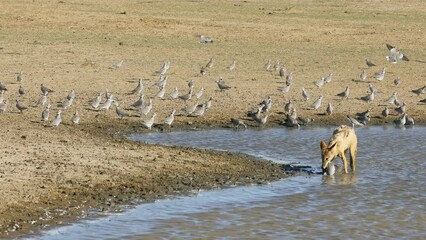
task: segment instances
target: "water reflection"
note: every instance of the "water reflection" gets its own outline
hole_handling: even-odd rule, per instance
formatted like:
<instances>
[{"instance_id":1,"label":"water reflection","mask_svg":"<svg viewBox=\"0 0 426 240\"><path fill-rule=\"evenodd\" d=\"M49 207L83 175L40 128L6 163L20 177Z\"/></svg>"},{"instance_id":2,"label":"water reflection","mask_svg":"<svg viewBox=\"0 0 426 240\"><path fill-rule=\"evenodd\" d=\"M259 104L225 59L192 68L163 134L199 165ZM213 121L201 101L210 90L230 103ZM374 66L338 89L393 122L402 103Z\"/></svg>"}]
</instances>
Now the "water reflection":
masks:
<instances>
[{"instance_id":1,"label":"water reflection","mask_svg":"<svg viewBox=\"0 0 426 240\"><path fill-rule=\"evenodd\" d=\"M330 185L346 185L356 183L358 179L358 172L350 172L347 174L337 174L329 176L327 175L323 175L322 180L323 184Z\"/></svg>"}]
</instances>

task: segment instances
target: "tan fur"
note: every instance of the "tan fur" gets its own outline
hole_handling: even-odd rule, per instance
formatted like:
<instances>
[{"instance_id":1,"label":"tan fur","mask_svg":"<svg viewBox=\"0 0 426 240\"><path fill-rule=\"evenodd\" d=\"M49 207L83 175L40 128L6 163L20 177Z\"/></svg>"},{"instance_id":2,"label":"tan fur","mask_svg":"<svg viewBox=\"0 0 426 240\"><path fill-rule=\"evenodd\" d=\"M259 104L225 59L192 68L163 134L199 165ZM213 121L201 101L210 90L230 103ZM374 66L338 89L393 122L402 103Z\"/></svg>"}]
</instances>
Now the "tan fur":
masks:
<instances>
[{"instance_id":1,"label":"tan fur","mask_svg":"<svg viewBox=\"0 0 426 240\"><path fill-rule=\"evenodd\" d=\"M344 169L345 173L348 173L348 163L345 152L349 149L350 155L350 164L352 171L355 171L355 166L357 150L357 138L354 129L345 125L342 125L335 129L331 137L328 145L323 141L320 142L320 145L322 153L322 168L324 173L329 163L338 155L342 160L344 165Z\"/></svg>"}]
</instances>

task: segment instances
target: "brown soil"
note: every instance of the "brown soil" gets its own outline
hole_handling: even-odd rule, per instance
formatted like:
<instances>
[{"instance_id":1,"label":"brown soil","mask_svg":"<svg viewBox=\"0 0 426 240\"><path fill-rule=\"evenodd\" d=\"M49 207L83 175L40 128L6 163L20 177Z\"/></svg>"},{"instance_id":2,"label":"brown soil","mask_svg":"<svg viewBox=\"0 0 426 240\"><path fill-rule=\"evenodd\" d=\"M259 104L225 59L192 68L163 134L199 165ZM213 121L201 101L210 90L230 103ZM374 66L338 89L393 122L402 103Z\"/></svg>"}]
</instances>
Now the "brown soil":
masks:
<instances>
[{"instance_id":1,"label":"brown soil","mask_svg":"<svg viewBox=\"0 0 426 240\"><path fill-rule=\"evenodd\" d=\"M127 94L136 86L138 78L144 78L146 100L158 92L158 88L148 88L159 79L156 72L167 59L171 62L166 96L177 86L181 95L188 91L187 81L195 79L195 93L203 86L205 90L199 104L213 96L213 104L203 117L187 117L181 109L186 106L182 100L154 99L153 112L157 112L157 124L174 108L179 111L171 131L178 129L199 129L215 127L229 127L229 117L244 119L250 127L259 127L245 114L269 94L273 100L273 106L269 113L270 118L265 127L278 126L284 117L283 104L292 99L300 116L314 118L315 124L334 125L346 123L345 117L369 109L373 118L369 124L390 124L399 116L390 105L391 116L383 119L378 117L385 105L384 101L395 91L408 106L408 112L417 122L426 123L426 106L418 102L426 96L418 96L410 91L426 84L426 28L426 3L422 1L375 1L371 2L347 1L314 2L310 1L163 1L85 1L62 1L4 0L0 9L0 82L8 88L3 97L9 101L7 111L0 114L2 146L0 160L0 238L28 233L30 229L73 219L89 208L105 209L138 198L146 200L202 188L209 188L237 184L259 183L276 180L286 175L280 165L254 159L248 156L189 149L158 146L131 142L126 139L127 133L170 130L158 125L151 130L142 129L141 122L152 115L138 117L133 109L127 109L138 97ZM52 106L52 116L57 110L56 102L64 100L71 89L75 90L77 96L72 107L63 113L63 123L57 128L46 127L40 118L43 107L36 107L42 83L56 91L48 96ZM116 96L121 106L133 116L118 120L114 110L94 112L86 102L107 89ZM266 71L262 68L269 58L273 65L278 59L295 77L289 93L281 93L276 90L286 81L273 71ZM387 63L385 57L388 53L385 43L392 43L410 58L409 62ZM358 98L367 94L369 82L381 90L372 103L366 103ZM313 83L330 72L335 73L332 82L319 89ZM222 76L231 89L224 92L218 91L215 81ZM376 81L371 75L385 66L387 71L384 81ZM198 33L214 38L214 43L209 45L198 44ZM317 110L307 109L320 94L324 96L323 105ZM212 58L215 65L202 77L198 71ZM30 108L20 115L14 104L17 98ZM73 126L70 119L75 110L79 112L82 119L81 124ZM349 99L341 100L336 94L343 91L347 85L351 90ZM331 116L324 115L325 106L330 102L336 110ZM301 95L302 86L307 89L313 98L305 102ZM365 68L369 76L365 82L358 81L358 75ZM366 57L378 65L367 70L364 61ZM112 69L108 68L123 58L124 62L122 68ZM18 71L23 71L25 76L22 84L16 81ZM19 97L18 90L20 84L28 90L24 96ZM238 62L233 72L226 68L234 59ZM393 79L401 77L401 85L394 86ZM195 104L198 100L192 99L187 104Z\"/></svg>"}]
</instances>

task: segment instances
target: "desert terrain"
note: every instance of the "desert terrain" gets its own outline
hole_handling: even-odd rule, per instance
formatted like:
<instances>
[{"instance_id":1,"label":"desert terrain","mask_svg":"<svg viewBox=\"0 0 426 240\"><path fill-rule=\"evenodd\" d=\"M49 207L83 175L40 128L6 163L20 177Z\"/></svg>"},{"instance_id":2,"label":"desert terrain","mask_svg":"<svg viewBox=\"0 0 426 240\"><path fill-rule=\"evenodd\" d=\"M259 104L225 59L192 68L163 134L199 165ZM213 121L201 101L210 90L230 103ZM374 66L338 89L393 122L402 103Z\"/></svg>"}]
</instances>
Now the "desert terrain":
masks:
<instances>
[{"instance_id":1,"label":"desert terrain","mask_svg":"<svg viewBox=\"0 0 426 240\"><path fill-rule=\"evenodd\" d=\"M314 119L314 125L333 125L348 124L347 115L355 117L357 113L370 110L371 120L367 124L390 124L402 115L385 101L396 91L399 100L406 103L406 112L419 124L426 123L426 104L418 101L426 98L426 94L417 94L411 91L426 86L426 2L422 1L226 1L138 1L132 0L102 1L98 0L72 1L4 0L0 8L0 83L8 89L2 94L8 105L0 115L2 145L0 163L0 238L12 237L75 219L91 208L103 210L138 199L143 201L199 189L206 189L236 184L264 183L288 176L281 165L242 155L131 142L128 138L132 133L190 130L231 127L230 118L242 119L250 128L281 127L285 117L284 104L291 100L299 116ZM107 89L128 116L119 119L113 104L109 110L96 110L87 103L101 93L103 103ZM140 114L131 106L139 97L129 93L137 86L139 78L143 81L145 101L153 97L153 108L146 116ZM272 107L265 115L269 120L262 126L246 114L269 96L272 100ZM55 90L46 97L52 106L49 121L43 122L40 117L45 106L36 105L41 96L40 84ZM167 60L171 66L164 75L168 76L165 96L161 99L156 96L160 89L153 85L160 77L158 71ZM181 97L189 92L189 80L194 80L194 94L204 87L203 96L186 101L171 98L169 94L177 87ZM57 128L49 126L71 90L75 91L75 98L70 108L62 110L62 122ZM188 116L183 109L204 102L213 97L212 105L201 117ZM395 65L385 59L390 54L386 44L391 44L408 57L409 61L398 60ZM285 87L286 77L280 77L273 65L277 63L294 77L289 91L285 93L276 90ZM369 83L380 90L370 103L360 99L369 94ZM170 129L160 123L176 108L176 117ZM333 72L332 81L319 88L314 83ZM146 129L142 123L157 113L153 129ZM220 92L216 82L221 77L230 88ZM372 76L385 67L387 72L381 82ZM324 100L317 110L309 108L321 94ZM72 124L71 118L77 110L82 120L78 125ZM199 35L210 37L214 43L201 44ZM347 99L336 96L346 88L351 88ZM211 60L214 64L202 75L199 70ZM15 105L16 99L27 107L21 114ZM335 108L331 115L325 114L328 102ZM387 118L380 117L386 105L391 113ZM302 95L303 87L312 97L306 101ZM368 74L366 80L359 80L359 74L364 70ZM270 58L272 67L267 71L264 66ZM377 66L367 67L365 59L372 61ZM17 93L21 85L26 90L24 95ZM19 71L23 71L23 80L17 81ZM235 59L235 70L228 69ZM393 84L396 78L400 79L400 85Z\"/></svg>"}]
</instances>

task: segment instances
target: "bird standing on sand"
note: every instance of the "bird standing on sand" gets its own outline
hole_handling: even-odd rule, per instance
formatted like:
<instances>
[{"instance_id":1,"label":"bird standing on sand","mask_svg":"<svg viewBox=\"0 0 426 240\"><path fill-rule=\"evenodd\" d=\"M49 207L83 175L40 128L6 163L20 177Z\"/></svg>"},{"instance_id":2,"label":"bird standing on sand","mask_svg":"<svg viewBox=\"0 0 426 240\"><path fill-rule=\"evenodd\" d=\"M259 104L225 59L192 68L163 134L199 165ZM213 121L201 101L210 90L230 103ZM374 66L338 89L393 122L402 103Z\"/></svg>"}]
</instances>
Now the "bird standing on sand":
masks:
<instances>
[{"instance_id":1,"label":"bird standing on sand","mask_svg":"<svg viewBox=\"0 0 426 240\"><path fill-rule=\"evenodd\" d=\"M323 97L322 95L309 107L312 109L316 110L321 106L321 102L322 102Z\"/></svg>"},{"instance_id":2,"label":"bird standing on sand","mask_svg":"<svg viewBox=\"0 0 426 240\"><path fill-rule=\"evenodd\" d=\"M203 116L205 112L205 104L200 104L202 105L198 105L195 110L196 111L194 111L189 115L195 117Z\"/></svg>"},{"instance_id":3,"label":"bird standing on sand","mask_svg":"<svg viewBox=\"0 0 426 240\"><path fill-rule=\"evenodd\" d=\"M37 106L44 106L46 104L47 100L47 96L48 92L47 92L43 94L42 95L39 99L37 103Z\"/></svg>"},{"instance_id":4,"label":"bird standing on sand","mask_svg":"<svg viewBox=\"0 0 426 240\"><path fill-rule=\"evenodd\" d=\"M293 80L293 75L291 71L286 77L286 86L290 86L292 84Z\"/></svg>"},{"instance_id":5,"label":"bird standing on sand","mask_svg":"<svg viewBox=\"0 0 426 240\"><path fill-rule=\"evenodd\" d=\"M305 100L309 100L310 98L310 96L307 92L303 86L302 88L302 95Z\"/></svg>"},{"instance_id":6,"label":"bird standing on sand","mask_svg":"<svg viewBox=\"0 0 426 240\"><path fill-rule=\"evenodd\" d=\"M395 100L397 100L397 92L393 92L393 94L387 99L385 103L390 104L395 104Z\"/></svg>"},{"instance_id":7,"label":"bird standing on sand","mask_svg":"<svg viewBox=\"0 0 426 240\"><path fill-rule=\"evenodd\" d=\"M169 126L170 128L174 120L176 111L174 108L171 113L165 118L163 122L164 124Z\"/></svg>"},{"instance_id":8,"label":"bird standing on sand","mask_svg":"<svg viewBox=\"0 0 426 240\"><path fill-rule=\"evenodd\" d=\"M61 115L62 111L60 110L59 109L54 119L51 123L50 126L55 127L59 126L62 121Z\"/></svg>"},{"instance_id":9,"label":"bird standing on sand","mask_svg":"<svg viewBox=\"0 0 426 240\"><path fill-rule=\"evenodd\" d=\"M270 68L272 64L271 63L271 59L268 59L267 63L264 65L264 68L266 71L270 71Z\"/></svg>"},{"instance_id":10,"label":"bird standing on sand","mask_svg":"<svg viewBox=\"0 0 426 240\"><path fill-rule=\"evenodd\" d=\"M51 105L49 103L45 108L42 113L42 121L48 121L48 120L50 113L50 109Z\"/></svg>"},{"instance_id":11,"label":"bird standing on sand","mask_svg":"<svg viewBox=\"0 0 426 240\"><path fill-rule=\"evenodd\" d=\"M334 109L333 108L331 104L332 103L328 103L328 105L326 109L326 113L327 115L331 115L332 114Z\"/></svg>"},{"instance_id":12,"label":"bird standing on sand","mask_svg":"<svg viewBox=\"0 0 426 240\"><path fill-rule=\"evenodd\" d=\"M285 75L286 70L285 66L282 66L279 70L279 75L280 77L284 77Z\"/></svg>"},{"instance_id":13,"label":"bird standing on sand","mask_svg":"<svg viewBox=\"0 0 426 240\"><path fill-rule=\"evenodd\" d=\"M121 119L124 117L128 117L130 115L122 110L117 102L114 102L116 113L120 120Z\"/></svg>"},{"instance_id":14,"label":"bird standing on sand","mask_svg":"<svg viewBox=\"0 0 426 240\"><path fill-rule=\"evenodd\" d=\"M370 82L369 87L369 89L371 93L376 93L374 94L379 93L382 92L372 84Z\"/></svg>"},{"instance_id":15,"label":"bird standing on sand","mask_svg":"<svg viewBox=\"0 0 426 240\"><path fill-rule=\"evenodd\" d=\"M193 87L191 87L188 93L184 95L178 97L181 99L185 101L186 102L192 98L193 91Z\"/></svg>"},{"instance_id":16,"label":"bird standing on sand","mask_svg":"<svg viewBox=\"0 0 426 240\"><path fill-rule=\"evenodd\" d=\"M106 102L103 103L99 105L99 109L102 110L109 110L109 109L111 106L114 100L113 99L113 95L111 94L106 101Z\"/></svg>"},{"instance_id":17,"label":"bird standing on sand","mask_svg":"<svg viewBox=\"0 0 426 240\"><path fill-rule=\"evenodd\" d=\"M284 106L284 111L288 113L292 112L292 111L294 108L290 99Z\"/></svg>"},{"instance_id":18,"label":"bird standing on sand","mask_svg":"<svg viewBox=\"0 0 426 240\"><path fill-rule=\"evenodd\" d=\"M196 93L195 94L196 99L202 98L200 97L203 95L204 89L202 86L201 89Z\"/></svg>"},{"instance_id":19,"label":"bird standing on sand","mask_svg":"<svg viewBox=\"0 0 426 240\"><path fill-rule=\"evenodd\" d=\"M369 60L367 59L366 59L365 60L366 64L368 68L375 66L377 65L373 63Z\"/></svg>"},{"instance_id":20,"label":"bird standing on sand","mask_svg":"<svg viewBox=\"0 0 426 240\"><path fill-rule=\"evenodd\" d=\"M336 95L342 97L343 99L347 99L349 95L350 91L349 93L349 88L350 87L346 86L346 89L342 92Z\"/></svg>"},{"instance_id":21,"label":"bird standing on sand","mask_svg":"<svg viewBox=\"0 0 426 240\"><path fill-rule=\"evenodd\" d=\"M394 85L396 86L400 85L401 81L399 77L397 77L394 81Z\"/></svg>"},{"instance_id":22,"label":"bird standing on sand","mask_svg":"<svg viewBox=\"0 0 426 240\"><path fill-rule=\"evenodd\" d=\"M177 87L175 87L174 91L173 91L168 95L173 99L177 99L179 95L179 92Z\"/></svg>"},{"instance_id":23,"label":"bird standing on sand","mask_svg":"<svg viewBox=\"0 0 426 240\"><path fill-rule=\"evenodd\" d=\"M187 115L191 115L197 108L199 104L198 103L197 101L194 105L189 105L187 106L183 109Z\"/></svg>"},{"instance_id":24,"label":"bird standing on sand","mask_svg":"<svg viewBox=\"0 0 426 240\"><path fill-rule=\"evenodd\" d=\"M76 97L75 93L76 92L72 89L67 96L67 99L70 100L75 98Z\"/></svg>"},{"instance_id":25,"label":"bird standing on sand","mask_svg":"<svg viewBox=\"0 0 426 240\"><path fill-rule=\"evenodd\" d=\"M0 92L8 91L7 90L7 89L5 85L3 85L0 81Z\"/></svg>"},{"instance_id":26,"label":"bird standing on sand","mask_svg":"<svg viewBox=\"0 0 426 240\"><path fill-rule=\"evenodd\" d=\"M230 121L233 126L238 129L240 127L238 126L243 126L246 130L247 126L242 120L238 119L231 118Z\"/></svg>"},{"instance_id":27,"label":"bird standing on sand","mask_svg":"<svg viewBox=\"0 0 426 240\"><path fill-rule=\"evenodd\" d=\"M90 106L94 109L98 109L99 106L101 101L101 97L102 93L99 93L99 95L89 102Z\"/></svg>"},{"instance_id":28,"label":"bird standing on sand","mask_svg":"<svg viewBox=\"0 0 426 240\"><path fill-rule=\"evenodd\" d=\"M322 77L314 84L319 88L320 88L325 84L325 80L324 77Z\"/></svg>"},{"instance_id":29,"label":"bird standing on sand","mask_svg":"<svg viewBox=\"0 0 426 240\"><path fill-rule=\"evenodd\" d=\"M156 97L160 98L161 99L164 97L165 93L166 92L165 87L161 87L159 91L156 95Z\"/></svg>"},{"instance_id":30,"label":"bird standing on sand","mask_svg":"<svg viewBox=\"0 0 426 240\"><path fill-rule=\"evenodd\" d=\"M220 79L216 81L217 84L220 90L221 92L222 90L222 92L231 88L230 86L226 85L223 79L222 80L222 76Z\"/></svg>"},{"instance_id":31,"label":"bird standing on sand","mask_svg":"<svg viewBox=\"0 0 426 240\"><path fill-rule=\"evenodd\" d=\"M236 67L236 61L234 58L233 61L229 66L228 64L228 69L231 71L235 69Z\"/></svg>"},{"instance_id":32,"label":"bird standing on sand","mask_svg":"<svg viewBox=\"0 0 426 240\"><path fill-rule=\"evenodd\" d=\"M22 114L24 110L28 109L28 107L27 107L21 102L17 99L16 102L16 107L20 112Z\"/></svg>"},{"instance_id":33,"label":"bird standing on sand","mask_svg":"<svg viewBox=\"0 0 426 240\"><path fill-rule=\"evenodd\" d=\"M23 71L20 71L17 76L17 80L18 82L22 82L24 80L24 76Z\"/></svg>"},{"instance_id":34,"label":"bird standing on sand","mask_svg":"<svg viewBox=\"0 0 426 240\"><path fill-rule=\"evenodd\" d=\"M156 115L158 114L154 113L153 114L151 118L146 120L143 122L142 123L147 129L151 129L154 124Z\"/></svg>"},{"instance_id":35,"label":"bird standing on sand","mask_svg":"<svg viewBox=\"0 0 426 240\"><path fill-rule=\"evenodd\" d=\"M361 81L365 81L365 80L367 77L367 72L364 70L363 69L359 77Z\"/></svg>"},{"instance_id":36,"label":"bird standing on sand","mask_svg":"<svg viewBox=\"0 0 426 240\"><path fill-rule=\"evenodd\" d=\"M386 71L386 68L383 68L382 70L375 73L374 78L379 81L382 81L384 79Z\"/></svg>"},{"instance_id":37,"label":"bird standing on sand","mask_svg":"<svg viewBox=\"0 0 426 240\"><path fill-rule=\"evenodd\" d=\"M362 100L367 102L368 103L369 103L374 100L375 96L375 93L374 92L370 92L369 94L360 98Z\"/></svg>"},{"instance_id":38,"label":"bird standing on sand","mask_svg":"<svg viewBox=\"0 0 426 240\"><path fill-rule=\"evenodd\" d=\"M77 111L76 110L71 119L71 120L73 124L74 125L78 125L80 122L80 117Z\"/></svg>"},{"instance_id":39,"label":"bird standing on sand","mask_svg":"<svg viewBox=\"0 0 426 240\"><path fill-rule=\"evenodd\" d=\"M122 67L124 60L120 60L120 61L110 66L109 69L117 69L121 67Z\"/></svg>"},{"instance_id":40,"label":"bird standing on sand","mask_svg":"<svg viewBox=\"0 0 426 240\"><path fill-rule=\"evenodd\" d=\"M213 40L209 37L203 35L199 35L200 41L198 41L202 44L212 44L213 42Z\"/></svg>"},{"instance_id":41,"label":"bird standing on sand","mask_svg":"<svg viewBox=\"0 0 426 240\"><path fill-rule=\"evenodd\" d=\"M138 112L139 114L143 115L147 115L151 110L153 106L153 100L154 99L150 98L148 103L145 107L141 107Z\"/></svg>"},{"instance_id":42,"label":"bird standing on sand","mask_svg":"<svg viewBox=\"0 0 426 240\"><path fill-rule=\"evenodd\" d=\"M324 78L324 83L330 83L332 79L333 75L333 73L331 73Z\"/></svg>"},{"instance_id":43,"label":"bird standing on sand","mask_svg":"<svg viewBox=\"0 0 426 240\"><path fill-rule=\"evenodd\" d=\"M21 96L25 94L26 92L26 91L22 85L21 84L18 90L19 95Z\"/></svg>"},{"instance_id":44,"label":"bird standing on sand","mask_svg":"<svg viewBox=\"0 0 426 240\"><path fill-rule=\"evenodd\" d=\"M142 93L143 87L142 78L140 78L138 82L138 85L128 94L130 95L134 94L139 95Z\"/></svg>"},{"instance_id":45,"label":"bird standing on sand","mask_svg":"<svg viewBox=\"0 0 426 240\"><path fill-rule=\"evenodd\" d=\"M426 92L426 85L422 87L417 89L412 90L413 93L417 94L417 96L422 95L420 94L425 94Z\"/></svg>"},{"instance_id":46,"label":"bird standing on sand","mask_svg":"<svg viewBox=\"0 0 426 240\"><path fill-rule=\"evenodd\" d=\"M137 109L141 108L143 106L144 102L144 97L145 95L143 94L139 96L138 100L137 100L130 106L135 108Z\"/></svg>"},{"instance_id":47,"label":"bird standing on sand","mask_svg":"<svg viewBox=\"0 0 426 240\"><path fill-rule=\"evenodd\" d=\"M2 113L6 112L7 108L8 100L2 100L0 103L0 113Z\"/></svg>"},{"instance_id":48,"label":"bird standing on sand","mask_svg":"<svg viewBox=\"0 0 426 240\"><path fill-rule=\"evenodd\" d=\"M41 84L41 87L40 87L42 94L46 94L54 92L55 91L45 86L43 85L45 84Z\"/></svg>"},{"instance_id":49,"label":"bird standing on sand","mask_svg":"<svg viewBox=\"0 0 426 240\"><path fill-rule=\"evenodd\" d=\"M386 108L382 111L381 115L383 118L387 118L385 117L389 116L389 111L388 107L384 107Z\"/></svg>"},{"instance_id":50,"label":"bird standing on sand","mask_svg":"<svg viewBox=\"0 0 426 240\"><path fill-rule=\"evenodd\" d=\"M207 111L212 105L212 102L213 98L212 97L208 97L210 98L205 102L205 107Z\"/></svg>"}]
</instances>

